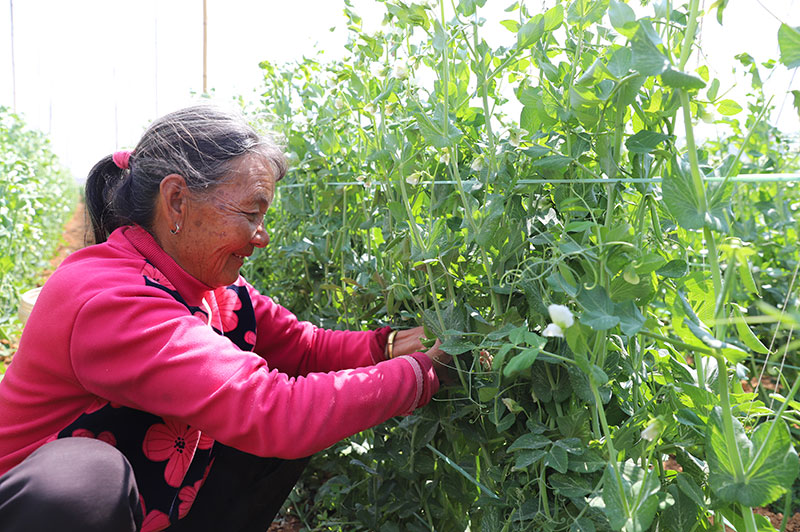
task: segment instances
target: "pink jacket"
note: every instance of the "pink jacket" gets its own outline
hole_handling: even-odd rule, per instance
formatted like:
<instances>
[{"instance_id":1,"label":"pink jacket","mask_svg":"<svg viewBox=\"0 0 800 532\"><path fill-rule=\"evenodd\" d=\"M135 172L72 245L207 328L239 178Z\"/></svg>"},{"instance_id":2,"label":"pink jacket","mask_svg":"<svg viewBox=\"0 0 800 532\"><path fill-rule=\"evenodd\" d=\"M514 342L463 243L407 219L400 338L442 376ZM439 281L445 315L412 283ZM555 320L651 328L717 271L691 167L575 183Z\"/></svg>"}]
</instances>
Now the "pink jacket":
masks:
<instances>
[{"instance_id":1,"label":"pink jacket","mask_svg":"<svg viewBox=\"0 0 800 532\"><path fill-rule=\"evenodd\" d=\"M352 332L323 330L300 320L241 279L233 286L211 290L181 269L141 227L124 227L115 231L106 243L86 248L69 256L46 283L28 321L18 351L0 384L0 476L44 443L65 435L98 435L84 429L63 433L75 420L109 405L150 413L164 419L162 431L195 429L193 440L209 447L212 439L255 455L294 459L311 455L342 439L427 403L439 385L429 357L419 353L383 361L387 330ZM244 350L224 335L236 330L238 343L253 350ZM244 330L241 323L254 316L254 330ZM180 471L169 473L164 475L177 484Z\"/></svg>"}]
</instances>

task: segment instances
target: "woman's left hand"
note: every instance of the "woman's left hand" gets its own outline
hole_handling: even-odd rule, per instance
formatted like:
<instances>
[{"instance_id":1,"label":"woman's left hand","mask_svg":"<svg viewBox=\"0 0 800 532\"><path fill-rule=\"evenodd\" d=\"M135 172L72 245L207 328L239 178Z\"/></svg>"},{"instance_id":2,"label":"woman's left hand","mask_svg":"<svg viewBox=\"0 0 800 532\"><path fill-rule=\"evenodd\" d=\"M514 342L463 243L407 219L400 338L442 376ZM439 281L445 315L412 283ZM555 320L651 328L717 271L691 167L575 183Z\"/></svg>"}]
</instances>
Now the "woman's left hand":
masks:
<instances>
[{"instance_id":1,"label":"woman's left hand","mask_svg":"<svg viewBox=\"0 0 800 532\"><path fill-rule=\"evenodd\" d=\"M424 328L420 326L410 329L402 330L398 330L394 338L393 345L393 357L410 354L416 352L423 352L426 350L420 339L425 337Z\"/></svg>"}]
</instances>

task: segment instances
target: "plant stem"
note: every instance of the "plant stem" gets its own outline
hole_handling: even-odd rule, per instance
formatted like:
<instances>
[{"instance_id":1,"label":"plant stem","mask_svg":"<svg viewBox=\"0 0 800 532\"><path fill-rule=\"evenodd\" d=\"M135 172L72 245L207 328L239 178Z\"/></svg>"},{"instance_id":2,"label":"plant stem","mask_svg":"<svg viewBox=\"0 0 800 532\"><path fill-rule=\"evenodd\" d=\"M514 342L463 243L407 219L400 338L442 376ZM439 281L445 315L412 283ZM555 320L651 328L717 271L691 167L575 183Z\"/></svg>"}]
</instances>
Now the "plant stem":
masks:
<instances>
[{"instance_id":1,"label":"plant stem","mask_svg":"<svg viewBox=\"0 0 800 532\"><path fill-rule=\"evenodd\" d=\"M590 387L595 400L595 409L599 415L602 428L605 435L606 443L609 453L610 464L614 472L617 483L617 488L620 494L624 494L625 492L621 474L617 460L617 452L613 444L611 435L597 387L589 376ZM623 495L622 500L625 515L630 515L630 511L627 499Z\"/></svg>"},{"instance_id":2,"label":"plant stem","mask_svg":"<svg viewBox=\"0 0 800 532\"><path fill-rule=\"evenodd\" d=\"M734 479L738 482L743 482L745 477L744 467L733 429L733 415L731 409L728 387L727 366L725 358L718 354L716 356L718 365L720 372L718 379L720 398L721 415L723 427L723 433L727 452L732 460ZM744 522L745 522L746 532L756 532L757 528L752 510L744 505L740 505Z\"/></svg>"},{"instance_id":3,"label":"plant stem","mask_svg":"<svg viewBox=\"0 0 800 532\"><path fill-rule=\"evenodd\" d=\"M683 43L681 49L681 54L679 62L679 70L684 70L686 64L691 54L692 44L694 39L697 26L697 22L699 9L699 0L691 0L690 3L688 23L685 31Z\"/></svg>"},{"instance_id":4,"label":"plant stem","mask_svg":"<svg viewBox=\"0 0 800 532\"><path fill-rule=\"evenodd\" d=\"M484 112L484 120L488 146L489 164L487 169L486 180L484 184L484 193L488 193L488 182L491 176L497 171L497 167L495 141L491 123L491 112L489 107L488 94L488 85L486 82L486 70L487 62L479 54L478 26L476 20L472 22L473 28L473 36L475 60L478 67L476 71L478 78L478 83L481 88L482 101ZM475 15L475 19L478 17L476 8Z\"/></svg>"}]
</instances>

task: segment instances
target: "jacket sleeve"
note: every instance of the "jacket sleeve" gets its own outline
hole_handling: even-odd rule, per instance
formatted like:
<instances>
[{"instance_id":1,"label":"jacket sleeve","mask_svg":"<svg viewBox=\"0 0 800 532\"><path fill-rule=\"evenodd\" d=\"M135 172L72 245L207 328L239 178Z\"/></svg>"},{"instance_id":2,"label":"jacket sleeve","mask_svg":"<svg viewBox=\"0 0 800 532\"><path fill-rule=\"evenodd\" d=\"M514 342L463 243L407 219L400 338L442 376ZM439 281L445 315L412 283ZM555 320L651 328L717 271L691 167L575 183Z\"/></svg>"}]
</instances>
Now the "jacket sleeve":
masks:
<instances>
[{"instance_id":1,"label":"jacket sleeve","mask_svg":"<svg viewBox=\"0 0 800 532\"><path fill-rule=\"evenodd\" d=\"M299 321L294 314L276 303L270 298L261 294L251 286L247 284L256 317L257 327L257 339L254 351L267 359L270 366L290 375L303 375L313 372L322 372L370 366L386 359L384 353L388 335L391 329L386 327L372 331L348 331L330 330L319 328L310 323Z\"/></svg>"},{"instance_id":2,"label":"jacket sleeve","mask_svg":"<svg viewBox=\"0 0 800 532\"><path fill-rule=\"evenodd\" d=\"M439 384L429 359L422 354L401 357L363 368L293 377L271 368L268 361L254 353L242 351L226 338L217 334L202 320L190 314L184 306L160 290L147 287L127 287L105 291L87 300L77 315L70 344L70 358L76 379L88 391L111 402L179 420L196 427L222 443L256 455L284 458L298 458L313 454L348 436L366 429L397 415L407 414L429 401Z\"/></svg>"}]
</instances>

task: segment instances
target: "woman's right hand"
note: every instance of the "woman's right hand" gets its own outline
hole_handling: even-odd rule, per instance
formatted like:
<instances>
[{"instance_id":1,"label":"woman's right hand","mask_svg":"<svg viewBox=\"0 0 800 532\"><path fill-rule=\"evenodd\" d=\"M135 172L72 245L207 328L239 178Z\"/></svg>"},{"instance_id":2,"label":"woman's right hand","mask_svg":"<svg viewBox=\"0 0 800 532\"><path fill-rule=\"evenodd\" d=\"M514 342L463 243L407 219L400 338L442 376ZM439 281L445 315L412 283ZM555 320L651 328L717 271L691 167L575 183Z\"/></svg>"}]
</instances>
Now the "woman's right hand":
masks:
<instances>
[{"instance_id":1,"label":"woman's right hand","mask_svg":"<svg viewBox=\"0 0 800 532\"><path fill-rule=\"evenodd\" d=\"M425 353L433 363L434 368L441 383L449 383L450 379L450 375L448 373L449 368L448 364L452 361L452 356L439 348L441 341L437 339L432 348L425 352Z\"/></svg>"}]
</instances>

